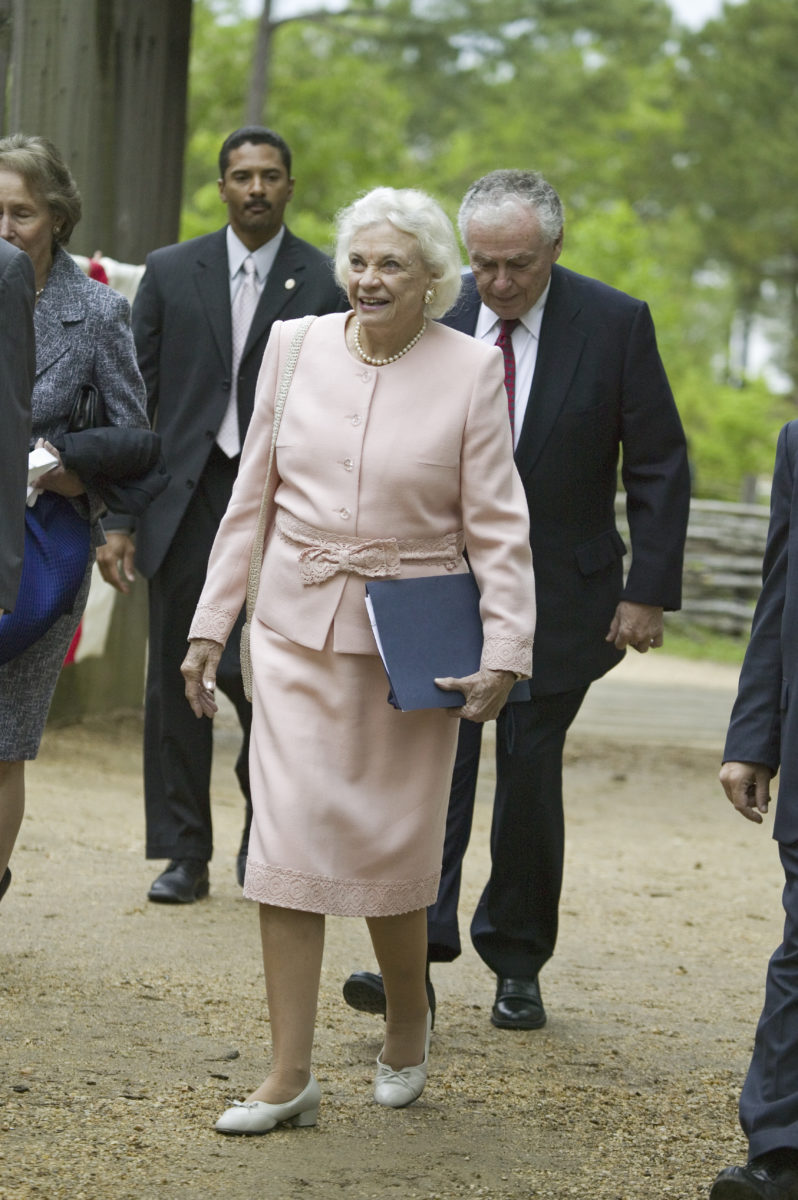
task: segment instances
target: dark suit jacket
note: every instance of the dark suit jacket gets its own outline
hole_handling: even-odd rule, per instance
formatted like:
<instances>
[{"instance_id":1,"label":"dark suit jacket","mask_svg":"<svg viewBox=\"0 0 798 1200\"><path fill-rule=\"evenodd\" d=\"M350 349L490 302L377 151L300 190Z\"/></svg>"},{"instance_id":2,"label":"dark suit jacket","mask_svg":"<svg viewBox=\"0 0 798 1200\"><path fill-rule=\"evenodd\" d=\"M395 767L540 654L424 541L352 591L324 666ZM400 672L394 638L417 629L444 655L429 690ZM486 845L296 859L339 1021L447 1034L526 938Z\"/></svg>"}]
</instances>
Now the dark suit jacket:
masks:
<instances>
[{"instance_id":1,"label":"dark suit jacket","mask_svg":"<svg viewBox=\"0 0 798 1200\"><path fill-rule=\"evenodd\" d=\"M215 233L154 251L147 258L146 269L133 304L133 325L140 365L147 387L149 416L162 441L163 455L171 481L165 492L149 506L137 523L136 566L150 578L160 567L205 467L228 402L232 371L232 330L226 228ZM286 231L254 316L238 374L238 407L242 441L252 414L255 386L267 338L274 320L335 311L343 307L343 297L334 280L331 263L320 251Z\"/></svg>"},{"instance_id":2,"label":"dark suit jacket","mask_svg":"<svg viewBox=\"0 0 798 1200\"><path fill-rule=\"evenodd\" d=\"M31 427L31 397L35 367L35 348L33 318L35 284L32 262L25 253L0 238L0 416L3 434L0 446L0 609L11 611L14 606L21 572L24 540L24 513L27 473L27 460Z\"/></svg>"},{"instance_id":3,"label":"dark suit jacket","mask_svg":"<svg viewBox=\"0 0 798 1200\"><path fill-rule=\"evenodd\" d=\"M684 434L656 344L654 328L647 305L601 283L555 264L543 318L533 383L515 457L529 503L538 610L532 695L561 692L587 685L619 662L623 654L604 640L617 604L621 599L673 609L680 607L683 552L689 508L689 474ZM459 302L443 320L468 334L474 333L480 303L473 277L467 275ZM618 462L622 454L632 557L625 585L623 577L624 544L616 528L614 512Z\"/></svg>"},{"instance_id":4,"label":"dark suit jacket","mask_svg":"<svg viewBox=\"0 0 798 1200\"><path fill-rule=\"evenodd\" d=\"M779 795L774 824L774 837L785 843L798 842L798 632L798 421L792 421L782 429L778 443L771 499L771 517L763 565L763 586L754 615L751 634L744 661L723 755L724 761L762 763L780 773Z\"/></svg>"}]
</instances>

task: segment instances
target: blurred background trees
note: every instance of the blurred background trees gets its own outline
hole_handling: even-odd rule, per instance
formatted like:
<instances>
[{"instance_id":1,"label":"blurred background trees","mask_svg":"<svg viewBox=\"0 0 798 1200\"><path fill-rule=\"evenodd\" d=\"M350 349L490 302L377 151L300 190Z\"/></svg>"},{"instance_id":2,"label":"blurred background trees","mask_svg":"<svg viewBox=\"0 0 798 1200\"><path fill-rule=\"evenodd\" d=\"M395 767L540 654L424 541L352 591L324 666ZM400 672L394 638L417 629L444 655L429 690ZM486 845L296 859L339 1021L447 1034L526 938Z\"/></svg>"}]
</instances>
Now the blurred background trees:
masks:
<instances>
[{"instance_id":1,"label":"blurred background trees","mask_svg":"<svg viewBox=\"0 0 798 1200\"><path fill-rule=\"evenodd\" d=\"M559 190L567 207L564 264L649 300L662 350L689 436L696 494L728 499L751 498L754 478L770 471L777 429L794 414L798 386L798 159L789 152L798 142L798 7L793 0L753 0L724 6L721 15L697 32L678 27L665 0L353 0L338 14L313 12L281 22L252 0L195 0L182 234L187 237L218 226L221 216L212 163L220 140L246 117L259 23L269 22L269 61L260 117L285 135L296 155L297 192L288 219L296 232L319 245L330 245L332 215L356 194L376 184L423 187L436 195L453 218L466 185L497 165L539 168Z\"/></svg>"},{"instance_id":2,"label":"blurred background trees","mask_svg":"<svg viewBox=\"0 0 798 1200\"><path fill-rule=\"evenodd\" d=\"M0 0L0 125L48 134L64 149L93 212L92 246L121 259L178 237L190 237L218 227L225 217L216 186L218 146L229 131L255 118L280 130L294 149L297 186L288 219L296 234L329 248L335 210L374 184L422 187L436 195L453 218L464 189L475 177L497 166L535 167L560 190L567 212L564 264L649 300L663 356L689 434L696 495L727 499L750 498L755 477L770 472L777 428L794 413L798 392L798 159L798 4L793 0L726 2L718 17L696 32L678 26L667 0L340 0L336 13L308 0L52 0ZM185 112L185 56L189 14L188 104Z\"/></svg>"}]
</instances>

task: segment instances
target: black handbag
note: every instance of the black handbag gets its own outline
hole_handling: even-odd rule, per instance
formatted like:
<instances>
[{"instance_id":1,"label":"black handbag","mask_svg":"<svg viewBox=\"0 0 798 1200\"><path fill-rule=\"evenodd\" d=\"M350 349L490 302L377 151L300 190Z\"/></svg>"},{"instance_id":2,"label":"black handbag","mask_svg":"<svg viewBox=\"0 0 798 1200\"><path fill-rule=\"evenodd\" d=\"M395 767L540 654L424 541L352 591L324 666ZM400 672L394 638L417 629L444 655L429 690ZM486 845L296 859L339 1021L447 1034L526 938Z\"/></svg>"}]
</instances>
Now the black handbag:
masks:
<instances>
[{"instance_id":1,"label":"black handbag","mask_svg":"<svg viewBox=\"0 0 798 1200\"><path fill-rule=\"evenodd\" d=\"M67 432L79 432L106 425L106 418L104 404L98 388L94 384L86 383L79 386L76 390L72 405Z\"/></svg>"}]
</instances>

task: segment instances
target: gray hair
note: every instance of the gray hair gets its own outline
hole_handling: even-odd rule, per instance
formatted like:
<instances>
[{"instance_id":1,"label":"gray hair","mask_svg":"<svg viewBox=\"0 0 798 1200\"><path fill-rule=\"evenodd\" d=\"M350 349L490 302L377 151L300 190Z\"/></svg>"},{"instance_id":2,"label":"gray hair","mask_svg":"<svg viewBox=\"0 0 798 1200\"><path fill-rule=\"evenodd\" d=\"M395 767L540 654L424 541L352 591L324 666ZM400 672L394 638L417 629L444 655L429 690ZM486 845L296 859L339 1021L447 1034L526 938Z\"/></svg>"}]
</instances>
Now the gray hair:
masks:
<instances>
[{"instance_id":1,"label":"gray hair","mask_svg":"<svg viewBox=\"0 0 798 1200\"><path fill-rule=\"evenodd\" d=\"M82 201L75 182L58 149L47 138L16 133L0 139L0 168L16 173L24 180L30 192L46 204L55 223L53 238L55 244L66 244L82 214Z\"/></svg>"},{"instance_id":2,"label":"gray hair","mask_svg":"<svg viewBox=\"0 0 798 1200\"><path fill-rule=\"evenodd\" d=\"M487 174L470 185L461 204L458 216L458 225L463 241L467 246L467 229L472 219L476 216L491 223L501 224L505 216L500 210L512 206L529 208L538 219L544 239L552 246L562 234L564 219L564 210L559 195L540 173L533 171L510 169L500 169Z\"/></svg>"},{"instance_id":3,"label":"gray hair","mask_svg":"<svg viewBox=\"0 0 798 1200\"><path fill-rule=\"evenodd\" d=\"M399 230L416 238L422 259L432 278L435 295L425 307L426 313L433 319L441 316L450 309L459 295L461 284L461 259L454 228L441 207L433 198L420 190L378 187L365 194L343 209L336 216L337 238L335 252L335 270L337 278L346 291L351 241L357 232L387 220Z\"/></svg>"}]
</instances>

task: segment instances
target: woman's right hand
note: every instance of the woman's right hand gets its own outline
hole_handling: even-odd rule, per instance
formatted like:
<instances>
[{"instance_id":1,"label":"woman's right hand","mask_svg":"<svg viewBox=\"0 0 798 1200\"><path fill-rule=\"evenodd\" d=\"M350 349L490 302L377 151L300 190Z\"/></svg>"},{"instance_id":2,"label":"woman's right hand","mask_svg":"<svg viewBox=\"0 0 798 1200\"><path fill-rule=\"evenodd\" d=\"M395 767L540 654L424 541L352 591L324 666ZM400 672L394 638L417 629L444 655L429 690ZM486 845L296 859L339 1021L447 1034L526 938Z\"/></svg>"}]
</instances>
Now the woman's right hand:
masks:
<instances>
[{"instance_id":1,"label":"woman's right hand","mask_svg":"<svg viewBox=\"0 0 798 1200\"><path fill-rule=\"evenodd\" d=\"M214 698L217 668L223 651L223 645L210 639L190 639L188 653L180 668L185 680L185 694L195 716L213 718L218 708Z\"/></svg>"},{"instance_id":2,"label":"woman's right hand","mask_svg":"<svg viewBox=\"0 0 798 1200\"><path fill-rule=\"evenodd\" d=\"M517 678L514 672L481 667L478 671L468 676L457 678L453 677L437 678L434 681L437 686L446 691L461 691L465 697L465 704L460 707L446 709L447 715L480 723L495 719L499 714Z\"/></svg>"}]
</instances>

